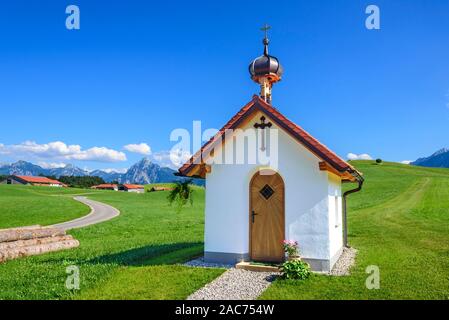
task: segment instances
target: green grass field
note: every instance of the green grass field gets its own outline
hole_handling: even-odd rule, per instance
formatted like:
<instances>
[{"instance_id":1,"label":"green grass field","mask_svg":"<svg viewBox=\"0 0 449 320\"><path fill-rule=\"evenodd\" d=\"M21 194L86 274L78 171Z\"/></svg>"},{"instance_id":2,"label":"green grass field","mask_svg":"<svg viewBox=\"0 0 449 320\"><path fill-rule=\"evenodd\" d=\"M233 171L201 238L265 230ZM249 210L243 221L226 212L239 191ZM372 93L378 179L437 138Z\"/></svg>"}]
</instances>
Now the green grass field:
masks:
<instances>
[{"instance_id":1,"label":"green grass field","mask_svg":"<svg viewBox=\"0 0 449 320\"><path fill-rule=\"evenodd\" d=\"M349 196L349 243L359 251L354 269L351 276L341 277L330 277L322 275L314 275L306 281L290 281L278 280L262 295L261 299L449 299L449 169L429 169L391 163L379 165L366 161L353 163L365 174L366 184L362 192ZM367 290L365 284L368 275L365 271L369 265L378 265L380 273L380 289Z\"/></svg>"},{"instance_id":2,"label":"green grass field","mask_svg":"<svg viewBox=\"0 0 449 320\"><path fill-rule=\"evenodd\" d=\"M38 187L18 185L0 185L0 229L5 228L40 224L41 225L47 225L54 224L78 218L89 213L89 207L79 202L72 200L72 194L91 192L88 190L61 188Z\"/></svg>"},{"instance_id":3,"label":"green grass field","mask_svg":"<svg viewBox=\"0 0 449 320\"><path fill-rule=\"evenodd\" d=\"M174 264L185 261L201 254L203 250L204 208L204 188L195 188L193 207L186 207L180 214L166 203L167 192L158 192L137 194L109 191L103 191L92 193L89 198L110 204L121 211L120 216L107 222L69 232L80 241L80 248L10 261L0 265L0 299L110 299L182 299L222 273L222 269L194 269ZM80 284L81 290L74 292L65 289L66 273L66 266L79 265L81 278ZM36 201L51 201L60 190L38 188L39 193L35 193ZM0 199L6 197L6 190L19 188L2 185L0 189ZM28 186L13 191L28 194ZM3 210L0 206L0 220L3 220Z\"/></svg>"},{"instance_id":4,"label":"green grass field","mask_svg":"<svg viewBox=\"0 0 449 320\"><path fill-rule=\"evenodd\" d=\"M180 213L167 205L167 192L132 194L107 191L90 193L89 198L107 203L121 210L120 216L110 221L70 232L81 242L81 246L76 249L10 261L0 265L0 299L182 299L222 273L221 269L188 268L178 264L200 254L203 250L204 208L204 189L196 188L194 206L187 207ZM322 275L314 275L306 281L276 280L260 299L449 299L449 170L422 168L390 163L379 165L364 161L353 163L365 174L366 182L363 191L349 197L349 243L359 250L357 263L350 277L330 277ZM76 211L76 202L70 199L72 193L91 192L80 190L0 186L0 226L7 226L21 224L46 224L33 218L34 213L21 205L15 206L11 201L18 203L23 195L28 201L41 204L43 216L50 220L60 216L58 210L44 211L54 199L65 202L65 208L73 205ZM66 269L70 265L79 265L81 273L81 290L73 292L65 289ZM380 270L380 290L369 290L364 286L367 275L364 270L370 265L377 265ZM70 220L72 212L64 211L65 220ZM15 209L21 217L14 217Z\"/></svg>"}]
</instances>

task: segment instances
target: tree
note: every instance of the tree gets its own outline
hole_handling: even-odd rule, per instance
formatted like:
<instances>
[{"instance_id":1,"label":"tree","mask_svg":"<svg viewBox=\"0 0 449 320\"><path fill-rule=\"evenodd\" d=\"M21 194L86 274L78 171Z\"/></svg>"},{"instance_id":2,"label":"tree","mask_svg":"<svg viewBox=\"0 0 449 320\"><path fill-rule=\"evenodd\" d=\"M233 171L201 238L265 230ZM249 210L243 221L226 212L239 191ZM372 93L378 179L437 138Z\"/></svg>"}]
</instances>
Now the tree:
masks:
<instances>
[{"instance_id":1,"label":"tree","mask_svg":"<svg viewBox=\"0 0 449 320\"><path fill-rule=\"evenodd\" d=\"M177 212L180 212L183 206L185 206L189 201L191 206L193 204L193 200L192 195L194 191L191 186L192 180L188 179L174 182L174 188L170 192L167 198L171 206L175 202L177 206Z\"/></svg>"},{"instance_id":2,"label":"tree","mask_svg":"<svg viewBox=\"0 0 449 320\"><path fill-rule=\"evenodd\" d=\"M378 158L377 160L376 158L376 163L379 164L381 164L383 162L382 159Z\"/></svg>"},{"instance_id":3,"label":"tree","mask_svg":"<svg viewBox=\"0 0 449 320\"><path fill-rule=\"evenodd\" d=\"M105 182L101 177L93 176L61 176L58 180L63 183L70 186L70 187L83 188L89 188L95 185L102 184L106 183Z\"/></svg>"}]
</instances>

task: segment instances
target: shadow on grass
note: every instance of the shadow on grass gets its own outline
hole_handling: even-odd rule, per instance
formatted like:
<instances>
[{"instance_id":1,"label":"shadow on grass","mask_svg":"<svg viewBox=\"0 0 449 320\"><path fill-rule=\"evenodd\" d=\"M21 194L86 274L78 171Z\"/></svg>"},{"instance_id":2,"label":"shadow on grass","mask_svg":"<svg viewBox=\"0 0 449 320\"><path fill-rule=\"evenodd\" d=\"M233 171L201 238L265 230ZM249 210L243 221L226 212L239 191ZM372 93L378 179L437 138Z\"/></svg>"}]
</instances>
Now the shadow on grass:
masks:
<instances>
[{"instance_id":1,"label":"shadow on grass","mask_svg":"<svg viewBox=\"0 0 449 320\"><path fill-rule=\"evenodd\" d=\"M111 254L100 256L88 261L89 264L113 264L123 266L140 266L157 265L181 263L199 256L203 254L204 244L201 242L194 242L190 243L186 242L167 244L155 245L151 245Z\"/></svg>"}]
</instances>

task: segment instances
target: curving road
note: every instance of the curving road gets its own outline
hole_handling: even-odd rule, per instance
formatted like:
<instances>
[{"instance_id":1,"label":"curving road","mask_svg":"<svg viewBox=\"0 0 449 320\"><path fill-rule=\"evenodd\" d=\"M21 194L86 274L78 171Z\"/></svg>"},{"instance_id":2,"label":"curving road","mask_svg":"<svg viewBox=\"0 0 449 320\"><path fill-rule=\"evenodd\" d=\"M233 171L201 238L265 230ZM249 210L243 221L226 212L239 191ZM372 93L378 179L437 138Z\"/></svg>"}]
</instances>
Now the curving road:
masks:
<instances>
[{"instance_id":1,"label":"curving road","mask_svg":"<svg viewBox=\"0 0 449 320\"><path fill-rule=\"evenodd\" d=\"M65 230L80 228L109 220L119 215L120 211L113 207L109 205L96 201L91 200L81 196L78 196L73 199L90 206L91 212L87 215L64 223L56 224L51 227L59 228Z\"/></svg>"}]
</instances>

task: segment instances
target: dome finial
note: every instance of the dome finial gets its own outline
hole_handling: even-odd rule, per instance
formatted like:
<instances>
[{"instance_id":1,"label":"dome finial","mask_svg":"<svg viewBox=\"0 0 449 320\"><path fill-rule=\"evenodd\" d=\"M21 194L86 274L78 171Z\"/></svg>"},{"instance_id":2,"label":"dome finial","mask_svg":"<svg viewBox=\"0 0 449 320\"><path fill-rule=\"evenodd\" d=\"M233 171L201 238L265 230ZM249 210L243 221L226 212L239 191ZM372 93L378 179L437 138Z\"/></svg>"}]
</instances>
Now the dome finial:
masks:
<instances>
[{"instance_id":1,"label":"dome finial","mask_svg":"<svg viewBox=\"0 0 449 320\"><path fill-rule=\"evenodd\" d=\"M269 42L268 35L268 31L272 28L267 24L260 29L266 34L263 40L264 48L264 54L257 58L252 61L249 66L249 70L252 80L259 84L261 89L260 92L260 97L266 101L266 102L271 104L272 98L271 92L272 90L272 85L276 82L280 81L283 73L283 69L278 59L275 57L268 54L268 46Z\"/></svg>"},{"instance_id":2,"label":"dome finial","mask_svg":"<svg viewBox=\"0 0 449 320\"><path fill-rule=\"evenodd\" d=\"M267 24L265 24L261 29L265 34L263 41L264 47L264 55L267 56L268 56L268 47L269 43L268 34L268 30L272 29L270 28L272 27Z\"/></svg>"}]
</instances>

